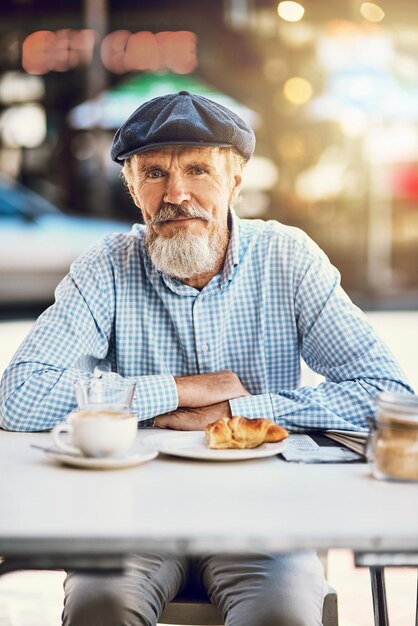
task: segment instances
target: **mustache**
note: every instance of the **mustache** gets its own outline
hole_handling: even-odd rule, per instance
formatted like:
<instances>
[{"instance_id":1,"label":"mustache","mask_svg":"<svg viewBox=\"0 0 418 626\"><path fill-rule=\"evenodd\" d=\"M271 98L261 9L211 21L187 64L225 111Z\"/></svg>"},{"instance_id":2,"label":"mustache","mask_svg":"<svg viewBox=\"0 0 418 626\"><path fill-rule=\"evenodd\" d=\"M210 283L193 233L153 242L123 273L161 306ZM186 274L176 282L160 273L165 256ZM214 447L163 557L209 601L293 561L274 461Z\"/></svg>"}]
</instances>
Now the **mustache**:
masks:
<instances>
[{"instance_id":1,"label":"mustache","mask_svg":"<svg viewBox=\"0 0 418 626\"><path fill-rule=\"evenodd\" d=\"M203 209L192 204L182 204L178 205L170 203L162 203L159 208L155 216L147 222L147 225L157 225L164 222L176 219L181 217L186 218L199 218L211 223L215 221L213 216Z\"/></svg>"}]
</instances>

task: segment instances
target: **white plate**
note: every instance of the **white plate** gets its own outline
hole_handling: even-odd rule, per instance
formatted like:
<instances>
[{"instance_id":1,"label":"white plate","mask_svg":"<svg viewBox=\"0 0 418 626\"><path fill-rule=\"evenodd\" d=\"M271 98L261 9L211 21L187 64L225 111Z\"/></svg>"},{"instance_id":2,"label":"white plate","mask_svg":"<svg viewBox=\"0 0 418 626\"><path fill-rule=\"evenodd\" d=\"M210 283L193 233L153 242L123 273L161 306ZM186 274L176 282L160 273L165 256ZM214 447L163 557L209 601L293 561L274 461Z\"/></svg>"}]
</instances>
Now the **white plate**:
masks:
<instances>
[{"instance_id":1,"label":"white plate","mask_svg":"<svg viewBox=\"0 0 418 626\"><path fill-rule=\"evenodd\" d=\"M125 457L117 458L94 458L71 455L50 451L46 452L47 457L63 465L85 469L104 470L120 469L133 467L151 460L155 458L158 454L158 450L145 447L138 452Z\"/></svg>"},{"instance_id":2,"label":"white plate","mask_svg":"<svg viewBox=\"0 0 418 626\"><path fill-rule=\"evenodd\" d=\"M211 449L207 446L204 433L202 432L191 431L180 434L176 436L163 434L155 435L146 438L146 442L147 446L152 446L161 453L186 458L210 461L236 461L260 458L276 455L282 452L287 444L286 440L275 443L265 443L256 448L250 449Z\"/></svg>"}]
</instances>

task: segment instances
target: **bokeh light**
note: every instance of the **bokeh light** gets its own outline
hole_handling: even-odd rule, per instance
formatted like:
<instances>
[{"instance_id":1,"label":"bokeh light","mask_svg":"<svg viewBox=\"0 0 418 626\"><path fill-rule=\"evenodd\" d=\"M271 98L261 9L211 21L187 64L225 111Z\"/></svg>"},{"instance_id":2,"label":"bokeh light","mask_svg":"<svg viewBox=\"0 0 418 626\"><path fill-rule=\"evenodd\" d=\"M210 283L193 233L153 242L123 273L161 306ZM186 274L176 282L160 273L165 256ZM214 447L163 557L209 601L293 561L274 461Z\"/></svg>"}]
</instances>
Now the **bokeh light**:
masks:
<instances>
[{"instance_id":1,"label":"bokeh light","mask_svg":"<svg viewBox=\"0 0 418 626\"><path fill-rule=\"evenodd\" d=\"M347 166L343 155L338 148L331 146L324 150L318 162L310 167L302 171L297 177L295 190L299 197L305 201L310 202L317 202L329 200L338 197L343 194L348 182L346 175Z\"/></svg>"},{"instance_id":2,"label":"bokeh light","mask_svg":"<svg viewBox=\"0 0 418 626\"><path fill-rule=\"evenodd\" d=\"M369 119L365 113L357 108L351 107L347 107L342 110L338 119L342 131L346 137L354 138L358 137L359 138L363 137L367 130Z\"/></svg>"},{"instance_id":3,"label":"bokeh light","mask_svg":"<svg viewBox=\"0 0 418 626\"><path fill-rule=\"evenodd\" d=\"M279 3L278 8L278 13L281 18L286 21L292 22L296 22L302 19L305 11L304 7L299 3L294 1L286 0Z\"/></svg>"},{"instance_id":4,"label":"bokeh light","mask_svg":"<svg viewBox=\"0 0 418 626\"><path fill-rule=\"evenodd\" d=\"M383 9L378 5L374 3L368 2L363 2L360 7L360 13L366 20L377 23L382 21L385 17L385 13Z\"/></svg>"},{"instance_id":5,"label":"bokeh light","mask_svg":"<svg viewBox=\"0 0 418 626\"><path fill-rule=\"evenodd\" d=\"M279 25L278 32L280 39L287 47L295 49L301 49L306 46L315 44L316 36L316 32L313 24L306 22L280 23Z\"/></svg>"},{"instance_id":6,"label":"bokeh light","mask_svg":"<svg viewBox=\"0 0 418 626\"><path fill-rule=\"evenodd\" d=\"M257 156L253 156L246 166L243 173L243 179L242 186L244 190L248 188L259 191L267 191L273 188L277 182L279 177L278 168L272 160L266 157Z\"/></svg>"},{"instance_id":7,"label":"bokeh light","mask_svg":"<svg viewBox=\"0 0 418 626\"><path fill-rule=\"evenodd\" d=\"M35 148L41 145L44 141L46 137L46 117L44 108L37 104L27 104L8 108L0 117L0 136L5 146L13 148Z\"/></svg>"},{"instance_id":8,"label":"bokeh light","mask_svg":"<svg viewBox=\"0 0 418 626\"><path fill-rule=\"evenodd\" d=\"M311 98L313 93L313 89L311 83L304 78L300 77L292 77L286 81L283 88L283 92L286 99L293 104L298 105L302 105L308 102Z\"/></svg>"},{"instance_id":9,"label":"bokeh light","mask_svg":"<svg viewBox=\"0 0 418 626\"><path fill-rule=\"evenodd\" d=\"M31 101L41 100L44 96L45 90L43 79L34 75L28 75L22 72L11 71L4 73L0 79L0 102L6 104L21 103Z\"/></svg>"}]
</instances>

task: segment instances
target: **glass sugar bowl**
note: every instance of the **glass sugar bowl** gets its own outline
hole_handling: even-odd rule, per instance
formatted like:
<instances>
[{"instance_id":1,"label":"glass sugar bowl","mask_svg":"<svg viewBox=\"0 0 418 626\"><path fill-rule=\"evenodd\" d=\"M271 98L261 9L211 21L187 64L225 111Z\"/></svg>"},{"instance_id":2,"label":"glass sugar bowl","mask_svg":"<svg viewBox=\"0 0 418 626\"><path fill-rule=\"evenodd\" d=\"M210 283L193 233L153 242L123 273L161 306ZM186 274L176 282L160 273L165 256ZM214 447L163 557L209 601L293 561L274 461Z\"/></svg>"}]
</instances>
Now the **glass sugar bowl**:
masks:
<instances>
[{"instance_id":1,"label":"glass sugar bowl","mask_svg":"<svg viewBox=\"0 0 418 626\"><path fill-rule=\"evenodd\" d=\"M373 420L368 445L368 459L371 465L372 473L375 478L387 480L418 481L418 396L398 393L385 393L378 395L376 406L376 413Z\"/></svg>"}]
</instances>

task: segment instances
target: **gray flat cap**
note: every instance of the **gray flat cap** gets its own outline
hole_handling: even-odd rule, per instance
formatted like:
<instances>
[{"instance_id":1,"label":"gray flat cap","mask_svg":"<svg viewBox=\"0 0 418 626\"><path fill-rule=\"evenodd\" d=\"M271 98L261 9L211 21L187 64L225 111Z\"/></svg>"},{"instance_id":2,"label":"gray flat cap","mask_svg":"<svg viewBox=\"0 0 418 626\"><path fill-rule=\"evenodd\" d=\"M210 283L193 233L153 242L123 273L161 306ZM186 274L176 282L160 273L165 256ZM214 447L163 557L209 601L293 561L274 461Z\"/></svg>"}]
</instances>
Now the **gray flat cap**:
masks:
<instances>
[{"instance_id":1,"label":"gray flat cap","mask_svg":"<svg viewBox=\"0 0 418 626\"><path fill-rule=\"evenodd\" d=\"M161 147L174 145L195 146L214 146L234 147L247 160L251 157L255 146L255 136L250 126L237 115L225 107L202 96L182 91L178 93L155 98L140 106L117 131L114 137L111 149L111 158L116 162L122 164L126 158L138 153Z\"/></svg>"}]
</instances>

